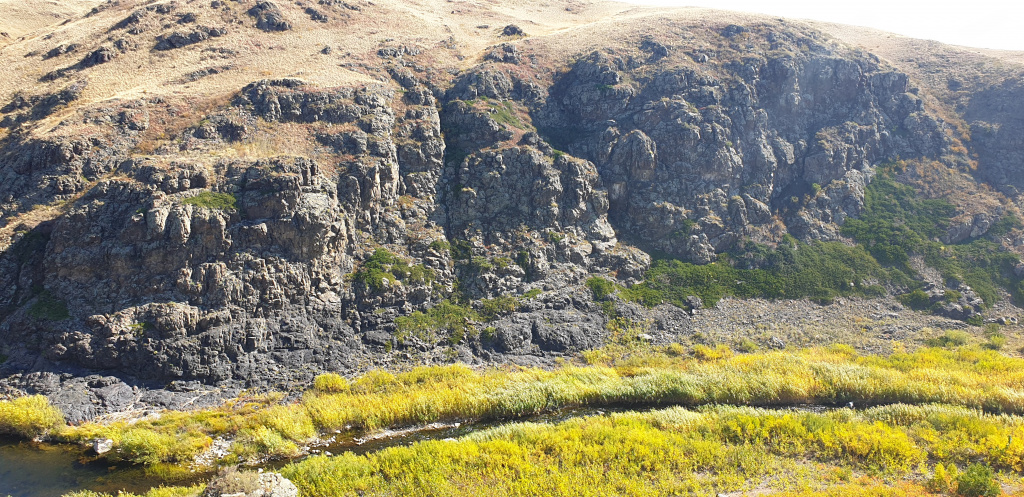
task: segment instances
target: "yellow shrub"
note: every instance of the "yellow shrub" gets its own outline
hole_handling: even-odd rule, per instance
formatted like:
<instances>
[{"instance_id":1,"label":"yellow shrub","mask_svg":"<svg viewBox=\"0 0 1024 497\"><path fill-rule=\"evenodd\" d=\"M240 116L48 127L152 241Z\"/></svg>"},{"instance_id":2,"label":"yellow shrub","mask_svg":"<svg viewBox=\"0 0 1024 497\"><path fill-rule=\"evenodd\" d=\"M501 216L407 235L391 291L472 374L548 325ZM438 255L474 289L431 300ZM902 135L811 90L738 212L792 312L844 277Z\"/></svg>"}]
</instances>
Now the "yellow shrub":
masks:
<instances>
[{"instance_id":1,"label":"yellow shrub","mask_svg":"<svg viewBox=\"0 0 1024 497\"><path fill-rule=\"evenodd\" d=\"M710 361L730 358L733 354L732 350L727 346L723 345L719 345L714 348L704 345L695 345L693 348L693 354L696 359L704 361Z\"/></svg>"},{"instance_id":2,"label":"yellow shrub","mask_svg":"<svg viewBox=\"0 0 1024 497\"><path fill-rule=\"evenodd\" d=\"M340 393L347 392L350 387L348 380L336 373L326 373L317 376L314 380L314 384L313 387L315 391L326 393Z\"/></svg>"},{"instance_id":3,"label":"yellow shrub","mask_svg":"<svg viewBox=\"0 0 1024 497\"><path fill-rule=\"evenodd\" d=\"M62 412L51 405L46 397L41 395L34 395L22 397L7 401L0 401L0 434L7 434L30 438L43 434L63 424L64 418Z\"/></svg>"},{"instance_id":4,"label":"yellow shrub","mask_svg":"<svg viewBox=\"0 0 1024 497\"><path fill-rule=\"evenodd\" d=\"M264 410L256 417L254 425L263 426L274 430L288 440L300 442L312 439L317 433L311 418L301 406L293 405L277 405Z\"/></svg>"}]
</instances>

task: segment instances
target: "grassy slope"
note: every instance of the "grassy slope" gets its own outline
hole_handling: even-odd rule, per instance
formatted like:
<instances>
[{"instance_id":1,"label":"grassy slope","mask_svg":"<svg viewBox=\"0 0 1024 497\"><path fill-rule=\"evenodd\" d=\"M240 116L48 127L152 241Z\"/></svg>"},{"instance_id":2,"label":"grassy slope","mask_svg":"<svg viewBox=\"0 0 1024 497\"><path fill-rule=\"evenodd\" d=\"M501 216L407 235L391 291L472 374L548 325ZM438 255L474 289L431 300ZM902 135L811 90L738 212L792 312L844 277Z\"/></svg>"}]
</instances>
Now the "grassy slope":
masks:
<instances>
[{"instance_id":1,"label":"grassy slope","mask_svg":"<svg viewBox=\"0 0 1024 497\"><path fill-rule=\"evenodd\" d=\"M775 248L749 243L734 248L711 264L699 265L668 259L655 260L642 283L625 289L599 278L592 278L588 283L597 301L605 300L617 290L622 298L651 307L667 302L686 309L688 296L699 296L705 306L714 306L722 297L786 299L806 298L829 302L840 296L880 296L886 293L884 286L898 290L905 304L915 289L923 300L922 311L930 306L916 271L910 265L911 258L917 256L937 271L945 282L962 281L969 286L991 307L1004 291L1019 301L1024 292L1014 269L1021 257L989 237L999 237L1022 227L1019 219L1013 214L1004 215L984 237L947 245L937 241L945 232L958 208L945 199L925 199L912 187L896 181L894 169L907 167L900 163L881 168L866 190L864 211L859 218L849 218L842 227L842 234L857 242L854 247L838 242L801 243L788 237Z\"/></svg>"}]
</instances>

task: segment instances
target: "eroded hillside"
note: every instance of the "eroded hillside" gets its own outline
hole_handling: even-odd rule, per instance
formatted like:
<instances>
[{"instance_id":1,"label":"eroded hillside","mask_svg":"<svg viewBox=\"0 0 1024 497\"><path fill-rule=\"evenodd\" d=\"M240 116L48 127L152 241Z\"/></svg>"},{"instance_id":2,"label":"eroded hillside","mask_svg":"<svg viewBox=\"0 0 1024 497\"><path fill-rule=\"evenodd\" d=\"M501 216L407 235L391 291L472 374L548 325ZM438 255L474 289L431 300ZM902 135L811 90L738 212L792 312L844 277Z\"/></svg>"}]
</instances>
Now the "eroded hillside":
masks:
<instances>
[{"instance_id":1,"label":"eroded hillside","mask_svg":"<svg viewBox=\"0 0 1024 497\"><path fill-rule=\"evenodd\" d=\"M8 387L51 394L78 419L143 403L177 406L202 384L229 388L296 385L322 370L357 371L404 361L545 362L623 337L666 342L699 332L701 297L878 298L856 309L871 321L903 316L915 323L863 344L880 350L933 320L975 320L995 304L1006 315L1017 288L1019 146L1017 65L986 69L984 84L942 88L901 61L854 48L802 23L696 9L653 11L608 2L295 2L113 1L25 33L0 50L6 78L0 84L0 341ZM697 271L730 271L723 289L680 293L665 287L685 266L652 265L652 257L696 263ZM946 204L904 202L896 219L866 192L876 174L917 189L893 191ZM865 216L896 234L883 239L876 228L852 230L845 221ZM992 266L981 273L947 261L967 259ZM927 308L937 316L919 315L896 302ZM757 336L769 346L785 346L784 338Z\"/></svg>"}]
</instances>

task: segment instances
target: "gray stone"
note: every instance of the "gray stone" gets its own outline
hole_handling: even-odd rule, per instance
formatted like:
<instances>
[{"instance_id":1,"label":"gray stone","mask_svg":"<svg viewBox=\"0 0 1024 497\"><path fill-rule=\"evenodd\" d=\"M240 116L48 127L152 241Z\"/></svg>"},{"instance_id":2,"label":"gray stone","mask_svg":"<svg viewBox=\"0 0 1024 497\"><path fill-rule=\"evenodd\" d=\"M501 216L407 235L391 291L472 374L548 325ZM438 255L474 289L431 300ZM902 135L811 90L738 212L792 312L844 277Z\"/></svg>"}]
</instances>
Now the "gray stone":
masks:
<instances>
[{"instance_id":1,"label":"gray stone","mask_svg":"<svg viewBox=\"0 0 1024 497\"><path fill-rule=\"evenodd\" d=\"M112 450L113 446L113 440L108 438L100 438L94 439L91 443L93 452L99 455L104 454Z\"/></svg>"},{"instance_id":2,"label":"gray stone","mask_svg":"<svg viewBox=\"0 0 1024 497\"><path fill-rule=\"evenodd\" d=\"M286 31L292 29L292 25L285 17L283 13L277 5L268 1L260 1L253 7L249 9L248 14L256 19L256 27L262 30L270 32L277 31Z\"/></svg>"}]
</instances>

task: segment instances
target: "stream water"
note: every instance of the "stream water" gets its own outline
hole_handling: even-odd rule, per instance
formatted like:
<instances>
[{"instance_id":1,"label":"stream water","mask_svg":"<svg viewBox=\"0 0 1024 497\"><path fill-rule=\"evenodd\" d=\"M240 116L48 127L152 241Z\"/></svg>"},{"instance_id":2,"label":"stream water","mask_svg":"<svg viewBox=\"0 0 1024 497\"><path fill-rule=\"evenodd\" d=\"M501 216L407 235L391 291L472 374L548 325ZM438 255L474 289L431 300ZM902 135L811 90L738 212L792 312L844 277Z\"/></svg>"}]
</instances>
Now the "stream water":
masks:
<instances>
[{"instance_id":1,"label":"stream water","mask_svg":"<svg viewBox=\"0 0 1024 497\"><path fill-rule=\"evenodd\" d=\"M112 465L104 459L88 455L81 446L37 443L0 438L0 497L58 497L75 490L90 490L115 494L120 490L141 494L154 487L162 485L185 485L207 480L210 474L195 474L191 480L168 481L159 476L148 474L142 467L129 465ZM456 438L503 423L475 423L471 424L436 424L410 429L386 431L362 437L340 434L325 445L312 448L310 454L340 454L346 452L365 454L391 447L409 445L420 441ZM514 421L519 422L526 421L554 423L577 417L599 415L638 408L572 408ZM269 469L279 468L295 460L270 461L260 466ZM825 411L831 408L821 406L793 406L797 410Z\"/></svg>"},{"instance_id":2,"label":"stream water","mask_svg":"<svg viewBox=\"0 0 1024 497\"><path fill-rule=\"evenodd\" d=\"M142 492L166 482L161 478L147 474L142 467L124 466L113 466L107 461L87 456L80 447L60 444L44 444L0 438L0 496L21 497L59 497L71 491L88 489L116 494L119 489L134 492ZM195 475L195 480L199 480L205 475Z\"/></svg>"}]
</instances>

